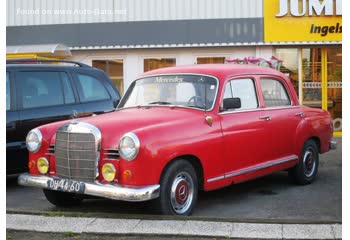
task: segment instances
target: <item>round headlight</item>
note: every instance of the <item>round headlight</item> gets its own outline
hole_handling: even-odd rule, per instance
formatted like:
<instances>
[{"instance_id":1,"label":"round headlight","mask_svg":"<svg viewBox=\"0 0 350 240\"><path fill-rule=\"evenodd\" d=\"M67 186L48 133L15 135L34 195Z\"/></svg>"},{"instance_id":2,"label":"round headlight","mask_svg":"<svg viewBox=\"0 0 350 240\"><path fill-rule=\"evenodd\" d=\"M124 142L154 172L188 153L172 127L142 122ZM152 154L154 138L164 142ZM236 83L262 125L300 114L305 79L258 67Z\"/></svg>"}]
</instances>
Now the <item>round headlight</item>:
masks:
<instances>
[{"instance_id":1,"label":"round headlight","mask_svg":"<svg viewBox=\"0 0 350 240\"><path fill-rule=\"evenodd\" d=\"M38 151L40 149L42 141L42 135L39 129L38 130L37 128L32 130L27 134L26 141L26 146L28 150L29 151L34 153Z\"/></svg>"},{"instance_id":2,"label":"round headlight","mask_svg":"<svg viewBox=\"0 0 350 240\"><path fill-rule=\"evenodd\" d=\"M136 158L137 155L139 151L140 146L140 142L138 138L135 134L130 132L130 133L125 134L121 139L119 143L119 152L121 156L124 160L130 161Z\"/></svg>"},{"instance_id":3,"label":"round headlight","mask_svg":"<svg viewBox=\"0 0 350 240\"><path fill-rule=\"evenodd\" d=\"M102 175L105 180L109 182L113 181L114 179L116 174L116 170L113 164L109 163L107 163L103 165L102 170Z\"/></svg>"},{"instance_id":4,"label":"round headlight","mask_svg":"<svg viewBox=\"0 0 350 240\"><path fill-rule=\"evenodd\" d=\"M48 172L49 168L49 163L47 159L43 157L42 157L38 159L37 164L38 171L42 174L46 174Z\"/></svg>"}]
</instances>

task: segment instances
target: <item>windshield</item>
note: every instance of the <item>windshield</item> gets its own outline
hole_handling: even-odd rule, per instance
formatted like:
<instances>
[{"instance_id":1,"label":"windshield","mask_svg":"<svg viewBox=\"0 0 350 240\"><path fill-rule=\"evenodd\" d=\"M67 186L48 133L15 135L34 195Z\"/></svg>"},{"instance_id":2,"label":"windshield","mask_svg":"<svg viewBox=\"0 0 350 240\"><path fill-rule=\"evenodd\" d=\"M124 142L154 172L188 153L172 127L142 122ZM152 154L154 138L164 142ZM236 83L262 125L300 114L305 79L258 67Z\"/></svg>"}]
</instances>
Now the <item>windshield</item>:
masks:
<instances>
[{"instance_id":1,"label":"windshield","mask_svg":"<svg viewBox=\"0 0 350 240\"><path fill-rule=\"evenodd\" d=\"M209 110L213 108L218 86L218 82L215 78L201 75L166 75L160 76L148 77L134 81L127 91L118 108L122 108L149 105L172 105Z\"/></svg>"}]
</instances>

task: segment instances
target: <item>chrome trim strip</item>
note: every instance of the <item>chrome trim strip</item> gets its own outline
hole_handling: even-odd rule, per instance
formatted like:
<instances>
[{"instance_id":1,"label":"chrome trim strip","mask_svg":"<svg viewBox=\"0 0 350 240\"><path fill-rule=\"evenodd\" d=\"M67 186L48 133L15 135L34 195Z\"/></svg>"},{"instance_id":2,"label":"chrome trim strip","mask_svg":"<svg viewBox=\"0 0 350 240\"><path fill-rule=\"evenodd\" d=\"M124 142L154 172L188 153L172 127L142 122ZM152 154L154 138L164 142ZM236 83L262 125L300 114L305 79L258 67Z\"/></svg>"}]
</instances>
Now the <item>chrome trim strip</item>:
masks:
<instances>
[{"instance_id":1,"label":"chrome trim strip","mask_svg":"<svg viewBox=\"0 0 350 240\"><path fill-rule=\"evenodd\" d=\"M292 156L278 160L271 162L265 163L267 164L262 164L258 166L252 167L247 169L234 171L230 173L216 177L208 179L207 181L208 183L236 176L245 174L251 172L252 172L266 168L276 165L282 164L287 162L296 160L299 158L295 155Z\"/></svg>"},{"instance_id":2,"label":"chrome trim strip","mask_svg":"<svg viewBox=\"0 0 350 240\"><path fill-rule=\"evenodd\" d=\"M285 163L291 161L296 160L299 158L295 155L290 157L289 157L271 162L270 162L249 168L247 169L234 171L230 173L225 174L225 178L228 178L236 176L241 175L252 172L267 168L277 165Z\"/></svg>"},{"instance_id":3,"label":"chrome trim strip","mask_svg":"<svg viewBox=\"0 0 350 240\"><path fill-rule=\"evenodd\" d=\"M290 109L299 108L302 106L287 106L285 107L275 107L271 108L273 107L265 108L258 108L242 110L238 110L236 111L234 110L222 112L219 112L218 115L223 115L239 113L246 112L262 111L275 110Z\"/></svg>"},{"instance_id":4,"label":"chrome trim strip","mask_svg":"<svg viewBox=\"0 0 350 240\"><path fill-rule=\"evenodd\" d=\"M138 188L124 187L120 185L108 185L96 183L85 183L85 187L84 194L89 195L108 198L110 199L126 201L135 202L145 201L153 199L159 197L160 191L160 185L158 184ZM27 173L23 173L18 178L18 184L24 186L37 187L44 188L48 189L48 181L53 179L52 177L44 176L45 175L37 176L31 175Z\"/></svg>"},{"instance_id":5,"label":"chrome trim strip","mask_svg":"<svg viewBox=\"0 0 350 240\"><path fill-rule=\"evenodd\" d=\"M293 105L288 105L288 106L272 107L267 107L262 109L267 110L279 110L292 108L290 109L299 108L303 107L300 105L292 106Z\"/></svg>"},{"instance_id":6,"label":"chrome trim strip","mask_svg":"<svg viewBox=\"0 0 350 240\"><path fill-rule=\"evenodd\" d=\"M220 176L208 179L207 181L208 183L216 181L221 180L225 178L225 175L222 175Z\"/></svg>"},{"instance_id":7,"label":"chrome trim strip","mask_svg":"<svg viewBox=\"0 0 350 240\"><path fill-rule=\"evenodd\" d=\"M178 107L183 108L201 110L199 111L207 112L212 111L215 107L218 94L218 91L220 87L220 83L219 79L215 76L206 74L192 73L185 73L187 72L182 73L178 73L174 72L175 73L161 74L147 75L136 79L133 81L132 81L130 85L134 82L141 79L152 77L162 76L181 75L187 75L202 76L214 78L217 82L217 87L216 91L215 96L212 107L210 109L206 109L206 110L198 108L182 106L180 105L159 105L155 104L149 105L142 105L142 107L149 106L153 106L172 107ZM117 108L117 110L119 110L136 107L138 106L133 106L131 107L121 108ZM120 102L122 102L124 97L125 97L125 93L122 98L121 97Z\"/></svg>"}]
</instances>

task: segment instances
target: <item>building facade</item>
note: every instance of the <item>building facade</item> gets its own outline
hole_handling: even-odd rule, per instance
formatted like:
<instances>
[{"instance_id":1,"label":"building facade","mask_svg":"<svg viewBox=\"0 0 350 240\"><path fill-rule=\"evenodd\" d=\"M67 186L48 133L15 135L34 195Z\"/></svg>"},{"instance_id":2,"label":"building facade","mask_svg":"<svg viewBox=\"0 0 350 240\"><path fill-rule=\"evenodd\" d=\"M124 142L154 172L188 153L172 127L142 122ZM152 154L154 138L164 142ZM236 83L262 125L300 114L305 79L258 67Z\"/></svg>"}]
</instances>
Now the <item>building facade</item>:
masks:
<instances>
[{"instance_id":1,"label":"building facade","mask_svg":"<svg viewBox=\"0 0 350 240\"><path fill-rule=\"evenodd\" d=\"M168 66L207 63L223 63L230 59L253 57L268 59L275 56L283 61L280 70L290 77L302 103L309 106L328 110L332 116L336 135L341 135L342 127L342 0L180 0L103 0L99 1L87 0L58 1L52 0L7 0L7 45L49 44L60 43L67 45L71 50L73 59L102 69L107 72L122 93L138 75L145 71Z\"/></svg>"}]
</instances>

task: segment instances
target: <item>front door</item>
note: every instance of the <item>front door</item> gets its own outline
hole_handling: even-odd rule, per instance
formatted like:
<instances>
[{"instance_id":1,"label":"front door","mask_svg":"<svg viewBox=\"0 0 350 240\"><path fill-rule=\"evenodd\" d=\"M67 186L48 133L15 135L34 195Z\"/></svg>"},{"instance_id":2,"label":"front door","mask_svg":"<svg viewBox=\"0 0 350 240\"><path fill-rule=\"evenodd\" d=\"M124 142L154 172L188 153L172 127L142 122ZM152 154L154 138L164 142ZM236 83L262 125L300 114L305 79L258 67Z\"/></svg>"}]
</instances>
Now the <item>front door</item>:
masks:
<instances>
[{"instance_id":1,"label":"front door","mask_svg":"<svg viewBox=\"0 0 350 240\"><path fill-rule=\"evenodd\" d=\"M263 140L266 133L265 128L267 123L261 119L262 110L260 108L256 88L256 83L254 78L237 78L227 82L225 86L224 98L240 98L241 102L241 107L237 109L222 109L219 115L221 118L224 143L225 169L225 178L229 179L239 175L258 163L264 156L265 149Z\"/></svg>"}]
</instances>

